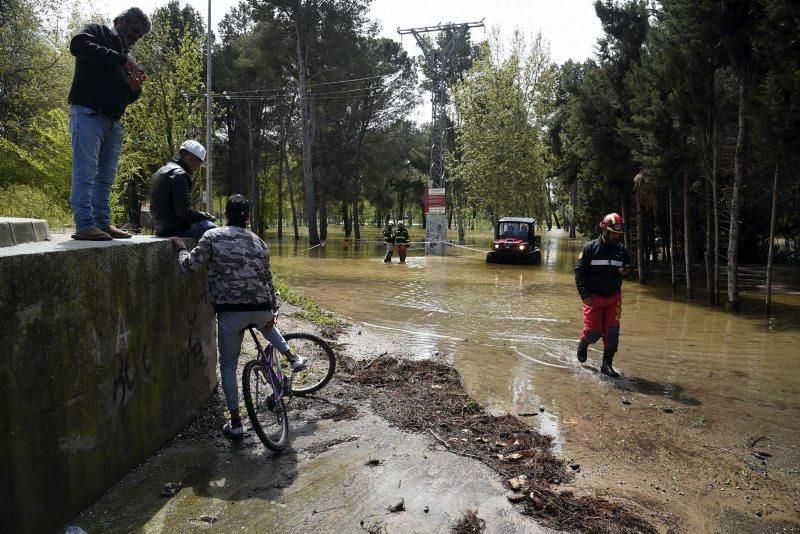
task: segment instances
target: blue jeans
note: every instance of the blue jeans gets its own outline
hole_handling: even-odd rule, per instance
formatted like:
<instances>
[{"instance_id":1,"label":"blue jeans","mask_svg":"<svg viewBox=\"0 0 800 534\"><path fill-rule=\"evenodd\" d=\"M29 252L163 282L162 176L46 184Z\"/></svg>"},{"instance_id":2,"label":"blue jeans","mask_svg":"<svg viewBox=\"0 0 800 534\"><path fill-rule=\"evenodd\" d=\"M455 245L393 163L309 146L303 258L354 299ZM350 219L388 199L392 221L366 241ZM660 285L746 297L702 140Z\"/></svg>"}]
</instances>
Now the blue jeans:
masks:
<instances>
[{"instance_id":1,"label":"blue jeans","mask_svg":"<svg viewBox=\"0 0 800 534\"><path fill-rule=\"evenodd\" d=\"M70 202L74 215L77 233L94 226L103 229L110 225L110 193L122 147L124 131L122 124L85 106L71 105L70 110L70 130L72 138L73 157L72 166L72 186Z\"/></svg>"},{"instance_id":2,"label":"blue jeans","mask_svg":"<svg viewBox=\"0 0 800 534\"><path fill-rule=\"evenodd\" d=\"M234 411L239 409L239 402L237 372L237 368L243 337L243 331L249 324L266 325L273 317L272 311L233 311L221 312L217 313L219 359L221 379L223 390L229 410ZM280 354L286 354L290 348L273 322L271 326L263 326L258 329Z\"/></svg>"},{"instance_id":3,"label":"blue jeans","mask_svg":"<svg viewBox=\"0 0 800 534\"><path fill-rule=\"evenodd\" d=\"M179 237L192 238L199 239L203 236L205 232L209 230L217 227L214 223L208 220L205 220L192 224L189 230L185 232L178 236Z\"/></svg>"}]
</instances>

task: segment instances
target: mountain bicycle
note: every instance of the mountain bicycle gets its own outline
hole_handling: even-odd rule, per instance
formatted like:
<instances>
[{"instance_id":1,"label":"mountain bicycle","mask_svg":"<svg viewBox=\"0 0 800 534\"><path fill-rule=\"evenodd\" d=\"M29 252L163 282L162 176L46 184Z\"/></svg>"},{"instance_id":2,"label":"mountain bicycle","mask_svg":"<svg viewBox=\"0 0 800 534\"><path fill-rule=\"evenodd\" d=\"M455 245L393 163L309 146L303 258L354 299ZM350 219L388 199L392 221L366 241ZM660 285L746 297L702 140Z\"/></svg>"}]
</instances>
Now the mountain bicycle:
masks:
<instances>
[{"instance_id":1,"label":"mountain bicycle","mask_svg":"<svg viewBox=\"0 0 800 534\"><path fill-rule=\"evenodd\" d=\"M289 426L285 399L290 399L293 395L304 396L316 392L329 382L335 372L336 360L332 349L323 339L311 334L298 332L286 334L284 338L294 353L306 357L308 361L305 369L293 373L287 359L275 350L268 341L263 347L256 333L256 325L248 325L248 329L255 342L257 350L256 358L250 361L245 365L242 376L242 391L245 404L252 427L266 447L274 451L282 451L289 443ZM284 375L283 368L289 369L289 375Z\"/></svg>"}]
</instances>

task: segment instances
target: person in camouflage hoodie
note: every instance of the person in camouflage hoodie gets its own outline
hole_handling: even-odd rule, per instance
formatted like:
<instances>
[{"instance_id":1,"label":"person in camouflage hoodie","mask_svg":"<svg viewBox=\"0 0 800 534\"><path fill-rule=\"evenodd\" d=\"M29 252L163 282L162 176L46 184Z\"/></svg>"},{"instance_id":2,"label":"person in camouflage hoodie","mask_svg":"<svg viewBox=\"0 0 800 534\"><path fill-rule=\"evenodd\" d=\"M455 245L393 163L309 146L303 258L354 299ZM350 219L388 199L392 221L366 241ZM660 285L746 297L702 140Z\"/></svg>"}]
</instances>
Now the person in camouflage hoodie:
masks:
<instances>
[{"instance_id":1,"label":"person in camouflage hoodie","mask_svg":"<svg viewBox=\"0 0 800 534\"><path fill-rule=\"evenodd\" d=\"M250 208L248 199L242 195L232 195L227 201L225 213L228 226L208 230L198 242L197 246L189 252L180 237L171 237L172 245L178 253L179 269L186 274L192 274L206 264L208 271L208 284L211 300L217 313L219 362L223 388L231 419L223 426L223 434L230 439L242 439L243 431L239 410L238 383L236 373L243 337L243 331L250 325L257 325L260 332L279 352L287 356L294 371L302 370L307 362L306 358L294 354L275 325L273 311L276 301L269 261L270 254L266 245L258 236L245 228Z\"/></svg>"}]
</instances>

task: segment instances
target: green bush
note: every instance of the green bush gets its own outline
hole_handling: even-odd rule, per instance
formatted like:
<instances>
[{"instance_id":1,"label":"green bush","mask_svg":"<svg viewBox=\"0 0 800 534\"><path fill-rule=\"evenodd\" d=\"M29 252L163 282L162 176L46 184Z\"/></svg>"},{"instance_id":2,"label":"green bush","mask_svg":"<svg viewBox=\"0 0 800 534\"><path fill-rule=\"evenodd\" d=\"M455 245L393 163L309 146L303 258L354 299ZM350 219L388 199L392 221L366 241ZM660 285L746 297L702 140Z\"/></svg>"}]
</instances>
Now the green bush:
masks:
<instances>
[{"instance_id":1,"label":"green bush","mask_svg":"<svg viewBox=\"0 0 800 534\"><path fill-rule=\"evenodd\" d=\"M73 226L73 221L71 210L65 201L61 198L50 195L45 191L36 187L24 184L12 184L5 187L0 187L0 216L11 217L46 219L50 227L65 226Z\"/></svg>"}]
</instances>

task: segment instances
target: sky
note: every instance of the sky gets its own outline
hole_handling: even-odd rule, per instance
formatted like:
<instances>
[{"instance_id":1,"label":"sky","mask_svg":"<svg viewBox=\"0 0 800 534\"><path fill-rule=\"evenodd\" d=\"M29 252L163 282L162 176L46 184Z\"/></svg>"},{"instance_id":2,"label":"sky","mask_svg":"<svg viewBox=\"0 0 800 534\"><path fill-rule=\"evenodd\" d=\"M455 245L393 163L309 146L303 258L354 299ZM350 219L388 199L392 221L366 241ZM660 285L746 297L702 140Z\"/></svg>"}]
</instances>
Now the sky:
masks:
<instances>
[{"instance_id":1,"label":"sky","mask_svg":"<svg viewBox=\"0 0 800 534\"><path fill-rule=\"evenodd\" d=\"M489 37L491 31L499 30L503 40L507 41L518 27L531 39L540 31L549 44L552 60L560 64L569 59L581 62L594 55L595 46L603 30L593 8L594 0L372 0L369 19L381 23L381 36L400 41L412 58L421 54L412 35L399 36L397 28L433 26L450 22L455 23L484 21L485 28L470 29L472 42L479 42ZM94 4L111 17L135 4L149 14L168 0L107 0L102 4ZM222 17L241 0L213 0L211 18L215 30ZM416 122L422 123L430 120L430 97L426 93L410 117ZM205 19L208 11L208 0L181 0L181 5L191 4Z\"/></svg>"},{"instance_id":2,"label":"sky","mask_svg":"<svg viewBox=\"0 0 800 534\"><path fill-rule=\"evenodd\" d=\"M592 0L373 0L370 11L370 19L379 21L382 27L382 36L398 40L397 28L428 26L450 22L471 22L483 20L488 29L473 29L471 35L474 42L482 40L492 28L498 28L503 36L510 36L517 26L531 37L541 30L545 39L550 42L552 60L561 63L571 58L581 62L593 54L595 45L602 32L600 24L595 14ZM100 10L111 16L135 4L148 13L165 4L167 0L108 0L96 4ZM211 19L215 30L222 17L240 0L213 0ZM182 0L182 4L190 4L205 17L208 9L208 0ZM407 35L402 38L402 42L407 51L414 56L420 55L412 36Z\"/></svg>"}]
</instances>

